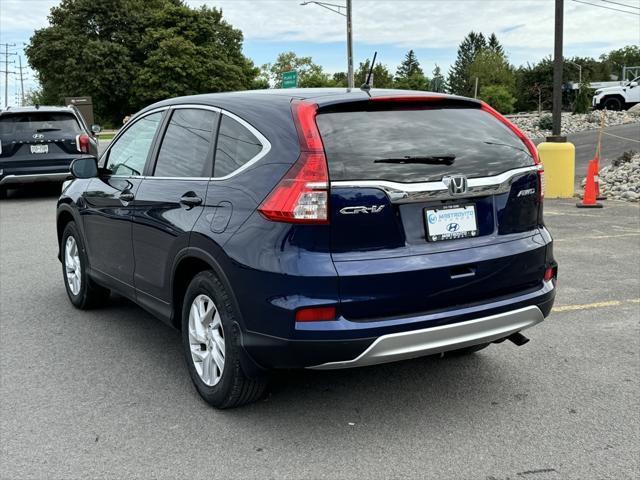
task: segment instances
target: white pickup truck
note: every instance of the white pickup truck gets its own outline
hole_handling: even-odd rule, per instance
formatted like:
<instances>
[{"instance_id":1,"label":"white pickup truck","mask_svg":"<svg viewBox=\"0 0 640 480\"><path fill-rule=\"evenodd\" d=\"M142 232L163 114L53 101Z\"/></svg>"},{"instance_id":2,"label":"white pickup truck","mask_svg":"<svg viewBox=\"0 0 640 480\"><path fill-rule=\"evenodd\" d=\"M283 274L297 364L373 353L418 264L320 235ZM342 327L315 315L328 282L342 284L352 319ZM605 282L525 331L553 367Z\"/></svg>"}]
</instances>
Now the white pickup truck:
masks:
<instances>
[{"instance_id":1,"label":"white pickup truck","mask_svg":"<svg viewBox=\"0 0 640 480\"><path fill-rule=\"evenodd\" d=\"M619 85L602 88L596 90L592 100L593 107L598 109L619 110L627 109L640 102L640 76L628 82L624 82Z\"/></svg>"}]
</instances>

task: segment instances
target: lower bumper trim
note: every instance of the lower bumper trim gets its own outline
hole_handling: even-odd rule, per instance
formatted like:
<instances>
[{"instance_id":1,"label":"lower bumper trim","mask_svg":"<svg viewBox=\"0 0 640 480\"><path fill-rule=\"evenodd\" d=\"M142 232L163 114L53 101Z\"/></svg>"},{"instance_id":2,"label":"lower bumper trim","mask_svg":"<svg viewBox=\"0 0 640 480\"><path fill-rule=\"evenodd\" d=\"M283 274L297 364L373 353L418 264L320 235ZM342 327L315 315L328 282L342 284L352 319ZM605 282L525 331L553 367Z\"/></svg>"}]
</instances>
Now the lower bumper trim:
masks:
<instances>
[{"instance_id":1,"label":"lower bumper trim","mask_svg":"<svg viewBox=\"0 0 640 480\"><path fill-rule=\"evenodd\" d=\"M24 184L28 183L65 181L70 175L69 171L62 173L53 173L31 174L22 174L18 175L10 174L5 176L0 179L0 185Z\"/></svg>"},{"instance_id":2,"label":"lower bumper trim","mask_svg":"<svg viewBox=\"0 0 640 480\"><path fill-rule=\"evenodd\" d=\"M402 360L439 353L502 339L512 334L533 326L544 320L544 315L537 306L529 306L515 310L462 322L418 330L390 334L379 337L359 356L351 360L325 363L307 368L323 370L359 367Z\"/></svg>"}]
</instances>

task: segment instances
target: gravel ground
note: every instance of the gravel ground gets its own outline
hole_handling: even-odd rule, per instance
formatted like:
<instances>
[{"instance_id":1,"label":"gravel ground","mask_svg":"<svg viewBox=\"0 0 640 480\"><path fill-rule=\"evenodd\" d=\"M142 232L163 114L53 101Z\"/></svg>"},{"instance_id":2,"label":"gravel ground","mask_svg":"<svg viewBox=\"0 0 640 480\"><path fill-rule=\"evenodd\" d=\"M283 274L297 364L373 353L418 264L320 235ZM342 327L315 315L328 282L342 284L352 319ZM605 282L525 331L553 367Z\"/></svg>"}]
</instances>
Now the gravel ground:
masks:
<instances>
[{"instance_id":1,"label":"gravel ground","mask_svg":"<svg viewBox=\"0 0 640 480\"><path fill-rule=\"evenodd\" d=\"M580 114L562 113L562 134L565 135L586 130L598 129L600 127L602 111L595 111L585 114ZM552 131L538 129L538 123L541 117L536 114L526 114L509 116L509 119L527 134L531 138L545 137L551 135ZM619 112L615 111L604 111L605 115L605 126L610 126L634 123L640 124L640 114L624 111ZM543 113L542 116L551 115L548 113Z\"/></svg>"}]
</instances>

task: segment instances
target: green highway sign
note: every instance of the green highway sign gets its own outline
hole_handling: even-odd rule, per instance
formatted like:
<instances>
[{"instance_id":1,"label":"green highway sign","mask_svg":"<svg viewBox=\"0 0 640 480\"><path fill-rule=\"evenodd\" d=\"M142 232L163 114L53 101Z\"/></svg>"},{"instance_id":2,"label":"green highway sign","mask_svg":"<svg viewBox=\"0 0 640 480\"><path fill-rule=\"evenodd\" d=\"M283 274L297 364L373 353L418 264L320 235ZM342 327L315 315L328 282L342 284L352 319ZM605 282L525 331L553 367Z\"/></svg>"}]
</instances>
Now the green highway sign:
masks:
<instances>
[{"instance_id":1,"label":"green highway sign","mask_svg":"<svg viewBox=\"0 0 640 480\"><path fill-rule=\"evenodd\" d=\"M282 88L296 88L298 84L298 76L297 71L293 70L291 71L287 71L282 73Z\"/></svg>"}]
</instances>

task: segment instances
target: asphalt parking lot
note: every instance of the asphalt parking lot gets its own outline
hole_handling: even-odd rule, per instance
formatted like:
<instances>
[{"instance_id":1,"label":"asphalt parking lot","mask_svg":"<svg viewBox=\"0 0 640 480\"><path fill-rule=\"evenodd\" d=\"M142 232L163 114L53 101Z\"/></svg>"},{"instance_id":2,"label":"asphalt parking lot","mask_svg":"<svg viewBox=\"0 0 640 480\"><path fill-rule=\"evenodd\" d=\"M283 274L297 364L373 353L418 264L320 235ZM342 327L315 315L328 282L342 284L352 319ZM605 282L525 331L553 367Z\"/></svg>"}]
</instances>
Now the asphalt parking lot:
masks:
<instances>
[{"instance_id":1,"label":"asphalt parking lot","mask_svg":"<svg viewBox=\"0 0 640 480\"><path fill-rule=\"evenodd\" d=\"M346 371L294 371L275 374L269 396L259 403L231 411L217 411L207 406L192 388L180 350L179 335L128 301L113 297L108 307L90 312L76 311L67 300L56 255L55 212L56 188L24 191L0 203L0 474L5 479L42 478L320 478L557 479L632 479L640 475L640 207L629 203L607 202L604 210L577 210L573 201L546 201L546 221L555 239L560 271L556 310L543 324L527 332L532 341L521 348L506 342L465 358L428 358Z\"/></svg>"}]
</instances>

